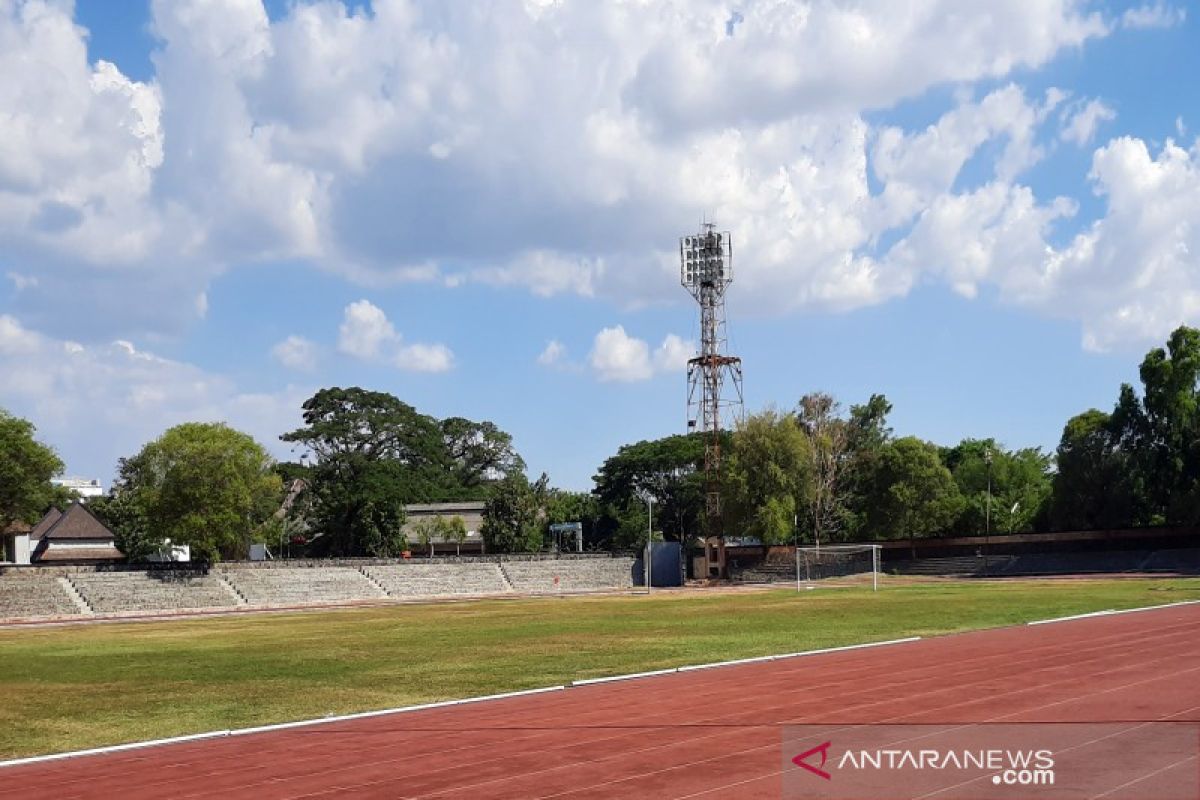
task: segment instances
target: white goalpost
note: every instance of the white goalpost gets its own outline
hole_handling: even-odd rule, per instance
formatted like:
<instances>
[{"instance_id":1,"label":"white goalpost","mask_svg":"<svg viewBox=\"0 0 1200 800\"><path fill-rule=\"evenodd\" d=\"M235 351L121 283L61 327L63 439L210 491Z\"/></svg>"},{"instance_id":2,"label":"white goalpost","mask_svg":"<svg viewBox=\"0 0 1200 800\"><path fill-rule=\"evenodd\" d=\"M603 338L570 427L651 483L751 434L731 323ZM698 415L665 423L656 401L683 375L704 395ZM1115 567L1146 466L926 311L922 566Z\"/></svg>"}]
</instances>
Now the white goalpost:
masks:
<instances>
[{"instance_id":1,"label":"white goalpost","mask_svg":"<svg viewBox=\"0 0 1200 800\"><path fill-rule=\"evenodd\" d=\"M810 588L819 583L834 585L841 583L861 584L869 577L872 589L878 592L881 546L873 544L848 544L804 547L796 547L796 584L798 592L807 584Z\"/></svg>"}]
</instances>

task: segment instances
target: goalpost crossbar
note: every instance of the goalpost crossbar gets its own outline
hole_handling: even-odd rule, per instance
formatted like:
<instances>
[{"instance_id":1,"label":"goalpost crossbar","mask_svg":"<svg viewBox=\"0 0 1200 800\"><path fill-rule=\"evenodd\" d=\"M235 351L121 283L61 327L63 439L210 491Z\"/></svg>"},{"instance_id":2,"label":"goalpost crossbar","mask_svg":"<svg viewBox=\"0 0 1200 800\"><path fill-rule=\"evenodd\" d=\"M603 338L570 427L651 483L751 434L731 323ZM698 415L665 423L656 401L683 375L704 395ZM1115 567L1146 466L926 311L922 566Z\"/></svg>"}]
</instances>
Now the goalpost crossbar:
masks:
<instances>
[{"instance_id":1,"label":"goalpost crossbar","mask_svg":"<svg viewBox=\"0 0 1200 800\"><path fill-rule=\"evenodd\" d=\"M796 583L799 591L805 583L870 574L873 590L878 592L881 546L873 544L844 544L846 545L805 546L796 548Z\"/></svg>"}]
</instances>

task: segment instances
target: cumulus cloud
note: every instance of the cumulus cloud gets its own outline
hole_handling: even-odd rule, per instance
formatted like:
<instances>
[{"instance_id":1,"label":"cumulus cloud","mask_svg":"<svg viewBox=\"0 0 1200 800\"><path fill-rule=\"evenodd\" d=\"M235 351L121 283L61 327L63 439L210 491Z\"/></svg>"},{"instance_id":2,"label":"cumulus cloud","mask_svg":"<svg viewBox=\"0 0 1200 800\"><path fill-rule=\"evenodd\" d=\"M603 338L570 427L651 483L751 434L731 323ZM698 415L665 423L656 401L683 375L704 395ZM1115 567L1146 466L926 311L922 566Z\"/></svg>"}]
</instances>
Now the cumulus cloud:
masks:
<instances>
[{"instance_id":1,"label":"cumulus cloud","mask_svg":"<svg viewBox=\"0 0 1200 800\"><path fill-rule=\"evenodd\" d=\"M1075 213L1075 203L1064 197L1040 204L1028 188L996 182L972 191L939 198L907 236L888 251L885 264L910 269L921 263L969 296L982 281L996 285L1003 300L1039 310L1047 315L1082 320L1084 347L1095 351L1162 340L1172 328L1200 317L1200 227L1193 222L1200 217L1200 153L1196 146L1187 151L1169 140L1155 157L1142 139L1121 136L1095 152L1090 176L1096 192L1106 199L1106 214L1059 247L1053 245L1053 224Z\"/></svg>"},{"instance_id":2,"label":"cumulus cloud","mask_svg":"<svg viewBox=\"0 0 1200 800\"><path fill-rule=\"evenodd\" d=\"M363 360L373 361L381 360L407 371L436 372L447 371L454 366L453 352L443 344L405 344L401 336L381 309L364 299L350 304L345 308L342 322L339 329L338 346L339 351Z\"/></svg>"},{"instance_id":3,"label":"cumulus cloud","mask_svg":"<svg viewBox=\"0 0 1200 800\"><path fill-rule=\"evenodd\" d=\"M1027 269L1006 269L996 252L1027 257L1075 207L1070 200L1034 197L1019 180L1044 155L1037 135L1064 92L1032 100L1015 84L973 98L971 86L1038 69L1060 54L1124 27L1161 27L1182 20L1182 9L1157 1L1108 18L1078 0L976 4L947 0L798 3L747 0L733 17L721 0L665 0L659 3L561 3L506 0L486 5L378 0L368 8L337 2L296 2L271 21L260 0L154 0L151 28L158 41L151 81L132 81L115 64L87 61L86 32L72 23L70 3L0 2L0 148L0 247L38 283L22 290L22 319L88 340L141 330L168 334L206 313L205 288L220 273L259 261L299 260L368 287L410 280L526 287L539 296L572 293L630 307L678 300L676 226L708 212L735 234L737 290L758 313L852 309L902 296L926 277L944 278L965 295L994 280L1013 298L1036 297ZM448 369L454 356L443 344L405 344L383 314L358 309L342 351L420 371ZM953 108L923 130L869 125L866 115L950 83L963 88ZM1085 145L1112 110L1094 100L1071 115L1060 136ZM983 152L985 176L964 187L964 171ZM973 247L955 262L950 242Z\"/></svg>"},{"instance_id":4,"label":"cumulus cloud","mask_svg":"<svg viewBox=\"0 0 1200 800\"><path fill-rule=\"evenodd\" d=\"M271 351L272 356L280 363L289 368L304 371L311 371L315 369L317 357L317 347L313 342L303 337L295 335L291 335L275 345Z\"/></svg>"},{"instance_id":5,"label":"cumulus cloud","mask_svg":"<svg viewBox=\"0 0 1200 800\"><path fill-rule=\"evenodd\" d=\"M1081 147L1090 143L1100 123L1116 119L1116 112L1101 100L1093 99L1085 103L1076 105L1068 110L1063 116L1063 126L1059 136L1065 141L1071 142Z\"/></svg>"},{"instance_id":6,"label":"cumulus cloud","mask_svg":"<svg viewBox=\"0 0 1200 800\"><path fill-rule=\"evenodd\" d=\"M621 325L610 328L604 328L596 335L593 347L589 356L589 362L599 379L603 381L632 382L648 379L654 374L648 346L645 341L628 335Z\"/></svg>"},{"instance_id":7,"label":"cumulus cloud","mask_svg":"<svg viewBox=\"0 0 1200 800\"><path fill-rule=\"evenodd\" d=\"M50 337L27 328L11 316L0 315L0 373L6 377L0 388L0 404L13 413L36 421L40 438L57 447L69 470L107 479L115 471L117 458L130 455L171 425L187 421L224 421L251 434L279 457L286 457L286 449L278 440L278 434L301 425L300 404L313 390L291 386L272 393L241 392L229 378L180 361L163 358L121 339L98 347Z\"/></svg>"},{"instance_id":8,"label":"cumulus cloud","mask_svg":"<svg viewBox=\"0 0 1200 800\"><path fill-rule=\"evenodd\" d=\"M588 361L598 379L605 382L635 382L649 379L659 372L682 370L695 350L694 345L673 334L669 334L653 354L644 340L628 335L621 324L613 327L602 329L595 337Z\"/></svg>"},{"instance_id":9,"label":"cumulus cloud","mask_svg":"<svg viewBox=\"0 0 1200 800\"><path fill-rule=\"evenodd\" d=\"M341 352L366 360L377 358L383 345L399 341L399 336L383 311L365 299L350 304L345 309L342 323L339 329L338 348Z\"/></svg>"},{"instance_id":10,"label":"cumulus cloud","mask_svg":"<svg viewBox=\"0 0 1200 800\"><path fill-rule=\"evenodd\" d=\"M679 371L685 369L688 361L697 353L694 343L685 340L674 334L668 334L662 343L656 350L654 354L654 361L656 368L662 371Z\"/></svg>"},{"instance_id":11,"label":"cumulus cloud","mask_svg":"<svg viewBox=\"0 0 1200 800\"><path fill-rule=\"evenodd\" d=\"M799 286L784 304L847 307L884 299L898 291L852 251L872 234L855 210L865 195L862 109L884 107L939 84L993 78L1046 63L1059 52L1107 34L1111 25L1071 0L975 9L950 0L793 6L757 0L742 5L735 27L719 0L672 0L662 4L500 2L484 9L422 0L351 9L339 2L298 2L272 22L259 0L155 0L151 28L159 42L152 81L131 81L113 63L88 64L85 34L70 18L70 5L21 0L0 5L0 73L15 77L0 92L0 244L35 259L45 272L34 312L63 325L50 310L65 287L86 288L99 327L171 328L203 311L190 303L216 274L247 262L299 258L367 285L440 278L445 264L478 281L521 284L542 295L571 291L636 304L671 297L671 226L709 209L737 225L750 287L771 298L781 286ZM813 208L828 209L818 224L806 220ZM807 251L815 254L793 270L785 266Z\"/></svg>"}]
</instances>

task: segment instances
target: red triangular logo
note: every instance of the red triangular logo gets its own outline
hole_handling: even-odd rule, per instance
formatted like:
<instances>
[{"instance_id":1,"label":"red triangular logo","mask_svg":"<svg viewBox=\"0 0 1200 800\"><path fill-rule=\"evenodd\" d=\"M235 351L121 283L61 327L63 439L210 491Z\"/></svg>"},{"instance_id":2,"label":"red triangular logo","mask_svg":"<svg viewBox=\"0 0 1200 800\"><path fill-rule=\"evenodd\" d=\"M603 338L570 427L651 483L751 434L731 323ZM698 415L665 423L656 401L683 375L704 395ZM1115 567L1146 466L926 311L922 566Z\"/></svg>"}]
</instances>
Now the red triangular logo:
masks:
<instances>
[{"instance_id":1,"label":"red triangular logo","mask_svg":"<svg viewBox=\"0 0 1200 800\"><path fill-rule=\"evenodd\" d=\"M827 751L832 744L828 741L794 757L791 761L796 765L807 770L820 777L826 780L831 780L831 775L822 769L827 761ZM820 763L817 767L806 762L806 759L820 752Z\"/></svg>"}]
</instances>

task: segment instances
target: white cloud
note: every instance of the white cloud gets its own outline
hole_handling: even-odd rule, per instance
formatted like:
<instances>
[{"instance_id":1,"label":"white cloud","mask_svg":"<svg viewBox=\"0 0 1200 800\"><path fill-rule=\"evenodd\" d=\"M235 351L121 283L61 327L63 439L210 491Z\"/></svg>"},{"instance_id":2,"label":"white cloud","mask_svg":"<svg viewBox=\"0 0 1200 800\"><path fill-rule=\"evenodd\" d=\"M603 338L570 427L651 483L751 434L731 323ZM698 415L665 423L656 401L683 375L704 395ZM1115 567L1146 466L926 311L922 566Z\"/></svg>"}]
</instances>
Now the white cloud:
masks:
<instances>
[{"instance_id":1,"label":"white cloud","mask_svg":"<svg viewBox=\"0 0 1200 800\"><path fill-rule=\"evenodd\" d=\"M443 344L415 344L411 345L401 345L397 350L392 362L403 370L426 372L443 372L452 369L454 365L454 357L452 351Z\"/></svg>"},{"instance_id":2,"label":"white cloud","mask_svg":"<svg viewBox=\"0 0 1200 800\"><path fill-rule=\"evenodd\" d=\"M644 340L628 335L620 324L614 327L602 329L595 337L592 349L589 355L589 363L599 380L607 382L633 382L649 379L659 372L684 370L688 359L694 354L695 346L674 334L668 334L652 356L648 345Z\"/></svg>"},{"instance_id":3,"label":"white cloud","mask_svg":"<svg viewBox=\"0 0 1200 800\"><path fill-rule=\"evenodd\" d=\"M1177 7L1160 1L1152 4L1147 4L1126 10L1122 15L1120 20L1122 27L1138 29L1155 28L1169 28L1184 22L1186 18L1186 8Z\"/></svg>"},{"instance_id":4,"label":"white cloud","mask_svg":"<svg viewBox=\"0 0 1200 800\"><path fill-rule=\"evenodd\" d=\"M1063 116L1063 126L1059 136L1065 141L1072 142L1081 147L1090 143L1100 123L1116 119L1116 112L1102 101L1098 99L1093 99L1084 104L1078 104L1070 108Z\"/></svg>"},{"instance_id":5,"label":"white cloud","mask_svg":"<svg viewBox=\"0 0 1200 800\"><path fill-rule=\"evenodd\" d=\"M680 371L686 368L688 360L696 354L697 350L694 343L685 340L674 334L668 334L655 352L654 359L656 368L662 371Z\"/></svg>"},{"instance_id":6,"label":"white cloud","mask_svg":"<svg viewBox=\"0 0 1200 800\"><path fill-rule=\"evenodd\" d=\"M1091 176L1097 191L1107 199L1107 214L1050 259L1041 274L1048 296L1068 310L1083 311L1085 345L1093 349L1107 349L1131 341L1161 340L1177 324L1200 321L1200 208L1200 149L1184 150L1168 140L1155 158L1141 139L1121 137L1095 152Z\"/></svg>"},{"instance_id":7,"label":"white cloud","mask_svg":"<svg viewBox=\"0 0 1200 800\"><path fill-rule=\"evenodd\" d=\"M550 340L544 349L537 358L537 363L542 366L549 367L560 365L564 362L567 356L567 351L565 346L557 340Z\"/></svg>"},{"instance_id":8,"label":"white cloud","mask_svg":"<svg viewBox=\"0 0 1200 800\"><path fill-rule=\"evenodd\" d=\"M1091 175L1096 191L1108 201L1105 215L1058 248L1051 244L1053 223L1075 213L1075 203L1063 197L1041 205L1028 188L995 182L972 192L939 198L904 239L889 250L885 262L889 267L914 269L922 263L963 293L970 296L983 281L997 285L1003 300L1038 310L1047 315L1081 320L1086 349L1105 350L1162 340L1176 325L1200 321L1200 227L1193 222L1200 217L1200 149L1185 150L1169 141L1154 158L1143 140L1123 136L1095 151Z\"/></svg>"},{"instance_id":9,"label":"white cloud","mask_svg":"<svg viewBox=\"0 0 1200 800\"><path fill-rule=\"evenodd\" d=\"M623 327L619 325L614 327L602 329L596 336L589 358L589 362L599 379L603 381L633 382L647 379L654 375L648 345L643 340L627 335Z\"/></svg>"},{"instance_id":10,"label":"white cloud","mask_svg":"<svg viewBox=\"0 0 1200 800\"><path fill-rule=\"evenodd\" d=\"M272 356L283 365L289 368L304 371L311 371L316 368L317 348L313 342L303 337L295 335L290 335L275 345L271 351Z\"/></svg>"},{"instance_id":11,"label":"white cloud","mask_svg":"<svg viewBox=\"0 0 1200 800\"><path fill-rule=\"evenodd\" d=\"M115 470L117 458L130 455L170 426L188 421L223 421L252 435L279 457L286 457L286 447L278 441L279 434L301 425L300 403L313 392L310 388L289 387L274 393L252 393L239 390L230 379L186 363L159 357L123 340L95 347L52 338L28 329L11 316L0 316L0 373L6 377L0 384L0 406L37 424L39 438L55 446L71 471L89 473L106 480Z\"/></svg>"},{"instance_id":12,"label":"white cloud","mask_svg":"<svg viewBox=\"0 0 1200 800\"><path fill-rule=\"evenodd\" d=\"M339 329L338 349L342 352L366 361L383 360L403 370L427 372L440 372L450 370L454 364L453 352L443 344L404 344L401 336L381 309L364 299L350 304L344 310L343 321Z\"/></svg>"},{"instance_id":13,"label":"white cloud","mask_svg":"<svg viewBox=\"0 0 1200 800\"><path fill-rule=\"evenodd\" d=\"M1079 0L982 4L947 0L804 3L747 0L731 30L729 7L720 0L588 3L502 1L486 5L380 0L368 10L301 0L272 22L259 0L154 0L152 30L159 39L153 79L133 82L113 64L87 61L86 32L71 22L71 3L0 0L0 117L0 247L38 281L22 290L22 318L43 330L88 341L143 331L171 333L207 312L207 284L217 275L245 264L286 259L321 267L367 287L411 280L522 286L541 296L572 293L626 306L681 301L674 244L681 222L708 212L735 234L737 291L755 313L852 309L902 296L920 281L936 277L968 296L991 281L1012 301L1045 309L1047 258L1063 258L1103 274L1102 247L1050 247L1052 227L1075 211L1071 200L1036 197L1019 179L1045 155L1038 136L1064 91L1032 101L1014 84L974 98L973 87L1031 71L1115 29L1178 24L1184 10L1158 1L1106 19ZM448 370L455 359L445 344L406 343L379 308L361 303L350 306L338 340L341 351L415 370ZM956 105L925 129L872 128L866 116L947 84L961 87ZM1060 136L1085 145L1112 110L1096 99L1074 110ZM1123 256L1136 265L1157 257L1158 241L1130 237ZM1092 330L1099 305L1067 302L1062 309ZM1150 271L1145 292L1173 290L1166 272ZM626 352L625 366L598 374L643 375L638 359ZM967 166L982 153L984 167L962 185ZM1111 199L1118 193L1097 172L1096 187Z\"/></svg>"},{"instance_id":14,"label":"white cloud","mask_svg":"<svg viewBox=\"0 0 1200 800\"><path fill-rule=\"evenodd\" d=\"M338 349L342 352L364 360L369 360L378 357L381 347L386 344L391 344L399 341L399 336L383 311L365 299L349 304L345 309L342 323L339 329Z\"/></svg>"},{"instance_id":15,"label":"white cloud","mask_svg":"<svg viewBox=\"0 0 1200 800\"><path fill-rule=\"evenodd\" d=\"M860 115L949 82L968 82L1044 65L1062 50L1108 34L1111 26L1073 0L965 7L956 0L793 5L764 0L743 3L732 36L726 31L729 9L718 0L667 0L662 3L526 3L514 0L485 5L377 1L368 12L335 2L297 2L272 22L258 0L154 0L151 29L160 40L152 81L133 82L110 63L88 64L85 33L70 20L70 4L0 3L0 74L16 77L0 86L0 246L36 257L43 283L27 303L49 325L87 319L93 329L173 330L205 309L192 301L221 270L264 260L301 259L366 285L439 279L445 263L479 281L522 284L543 295L570 292L633 304L673 299L673 227L710 209L737 229L747 290L788 307L846 308L893 297L910 283L877 274L855 251L877 233L864 219L867 127ZM61 313L67 287L88 300L91 315Z\"/></svg>"},{"instance_id":16,"label":"white cloud","mask_svg":"<svg viewBox=\"0 0 1200 800\"><path fill-rule=\"evenodd\" d=\"M0 354L9 355L20 355L35 352L39 346L39 338L31 332L24 329L16 319L8 315L0 315Z\"/></svg>"}]
</instances>

